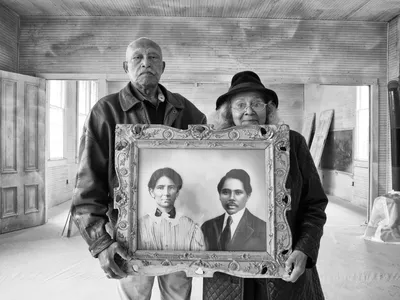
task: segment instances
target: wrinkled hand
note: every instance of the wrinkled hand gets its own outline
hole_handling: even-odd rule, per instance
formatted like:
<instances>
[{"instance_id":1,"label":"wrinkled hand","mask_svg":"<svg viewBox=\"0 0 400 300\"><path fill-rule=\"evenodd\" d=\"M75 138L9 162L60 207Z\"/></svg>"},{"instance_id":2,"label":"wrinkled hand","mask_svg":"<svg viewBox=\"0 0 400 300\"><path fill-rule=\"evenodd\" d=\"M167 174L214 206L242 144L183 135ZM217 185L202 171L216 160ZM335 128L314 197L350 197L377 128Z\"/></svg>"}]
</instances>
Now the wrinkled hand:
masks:
<instances>
[{"instance_id":1,"label":"wrinkled hand","mask_svg":"<svg viewBox=\"0 0 400 300\"><path fill-rule=\"evenodd\" d=\"M115 260L115 255L117 254L122 257L123 260L128 260L128 255L124 248L123 248L116 242L115 242L104 250L97 256L100 262L101 267L106 274L107 278L120 279L126 277L128 274L123 271L118 265Z\"/></svg>"},{"instance_id":2,"label":"wrinkled hand","mask_svg":"<svg viewBox=\"0 0 400 300\"><path fill-rule=\"evenodd\" d=\"M288 282L296 282L299 277L304 273L306 265L307 259L307 255L302 252L298 250L294 250L291 254L287 260L285 264L285 273L282 278L284 280Z\"/></svg>"}]
</instances>

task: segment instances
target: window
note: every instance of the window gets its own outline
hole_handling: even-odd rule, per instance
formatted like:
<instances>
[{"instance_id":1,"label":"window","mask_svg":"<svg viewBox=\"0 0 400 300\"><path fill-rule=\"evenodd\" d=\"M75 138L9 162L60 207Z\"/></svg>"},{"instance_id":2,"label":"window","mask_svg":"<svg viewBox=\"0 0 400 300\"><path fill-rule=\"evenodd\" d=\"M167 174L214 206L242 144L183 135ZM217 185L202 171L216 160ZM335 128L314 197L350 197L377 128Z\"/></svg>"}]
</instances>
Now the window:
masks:
<instances>
[{"instance_id":1,"label":"window","mask_svg":"<svg viewBox=\"0 0 400 300\"><path fill-rule=\"evenodd\" d=\"M64 158L64 125L65 103L65 82L57 80L49 80L48 83L49 109L49 157L51 160L60 159Z\"/></svg>"},{"instance_id":2,"label":"window","mask_svg":"<svg viewBox=\"0 0 400 300\"><path fill-rule=\"evenodd\" d=\"M367 161L369 160L369 110L370 90L369 86L358 86L357 89L356 117L356 149L355 158L356 160Z\"/></svg>"},{"instance_id":3,"label":"window","mask_svg":"<svg viewBox=\"0 0 400 300\"><path fill-rule=\"evenodd\" d=\"M79 150L79 146L80 138L83 132L83 127L87 116L90 110L97 101L98 99L98 89L96 81L77 81L77 154Z\"/></svg>"}]
</instances>

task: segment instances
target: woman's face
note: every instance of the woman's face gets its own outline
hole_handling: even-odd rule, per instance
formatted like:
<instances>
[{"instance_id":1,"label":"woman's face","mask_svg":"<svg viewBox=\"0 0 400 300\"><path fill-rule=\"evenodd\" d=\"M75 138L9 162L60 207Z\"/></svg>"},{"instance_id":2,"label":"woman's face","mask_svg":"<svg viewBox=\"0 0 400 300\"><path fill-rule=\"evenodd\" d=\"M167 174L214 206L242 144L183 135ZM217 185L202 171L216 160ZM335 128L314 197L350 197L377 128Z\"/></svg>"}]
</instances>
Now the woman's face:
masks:
<instances>
[{"instance_id":1,"label":"woman's face","mask_svg":"<svg viewBox=\"0 0 400 300\"><path fill-rule=\"evenodd\" d=\"M165 176L159 178L156 183L154 189L148 189L151 195L156 201L158 207L166 211L167 211L173 208L176 199L179 193L178 189L174 182L169 178Z\"/></svg>"},{"instance_id":2,"label":"woman's face","mask_svg":"<svg viewBox=\"0 0 400 300\"><path fill-rule=\"evenodd\" d=\"M266 110L266 106L261 93L248 91L236 94L231 99L231 109L233 120L235 126L246 125L261 125L266 123L266 119L267 115Z\"/></svg>"}]
</instances>

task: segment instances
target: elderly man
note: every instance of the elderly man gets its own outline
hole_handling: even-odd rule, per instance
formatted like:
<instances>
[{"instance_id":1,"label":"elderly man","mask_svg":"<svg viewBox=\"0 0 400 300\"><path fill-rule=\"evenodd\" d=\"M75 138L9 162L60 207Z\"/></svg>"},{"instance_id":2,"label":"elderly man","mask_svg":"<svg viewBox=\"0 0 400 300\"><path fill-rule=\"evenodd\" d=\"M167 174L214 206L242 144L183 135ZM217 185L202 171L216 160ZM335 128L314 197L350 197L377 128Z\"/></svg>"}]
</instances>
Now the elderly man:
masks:
<instances>
[{"instance_id":1,"label":"elderly man","mask_svg":"<svg viewBox=\"0 0 400 300\"><path fill-rule=\"evenodd\" d=\"M73 218L83 237L89 246L89 250L94 257L99 259L100 264L107 277L118 279L118 289L121 299L150 299L151 289L146 283L154 279L149 277L129 276L119 267L115 260L116 254L124 259L128 258L124 250L106 230L106 225L109 221L112 229L117 219L117 211L113 210L113 189L117 183L114 167L114 156L115 128L116 124L161 124L187 130L188 124L206 124L206 117L192 103L179 94L170 92L158 82L165 69L161 48L158 44L147 38L139 38L128 45L126 52L126 61L122 64L131 81L118 93L109 95L99 100L92 109L86 121L80 143L79 156L79 164L71 211ZM187 278L184 272L173 273L158 277L163 299L189 299L191 290L191 278Z\"/></svg>"}]
</instances>

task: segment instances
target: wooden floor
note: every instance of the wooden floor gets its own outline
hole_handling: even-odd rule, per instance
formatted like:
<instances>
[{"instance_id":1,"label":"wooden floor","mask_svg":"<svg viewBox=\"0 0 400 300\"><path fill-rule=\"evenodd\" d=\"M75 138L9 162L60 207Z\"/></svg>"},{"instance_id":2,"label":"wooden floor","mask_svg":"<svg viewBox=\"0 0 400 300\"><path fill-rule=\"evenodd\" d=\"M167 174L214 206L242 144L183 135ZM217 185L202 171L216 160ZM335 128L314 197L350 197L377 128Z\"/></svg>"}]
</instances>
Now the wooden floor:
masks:
<instances>
[{"instance_id":1,"label":"wooden floor","mask_svg":"<svg viewBox=\"0 0 400 300\"><path fill-rule=\"evenodd\" d=\"M70 203L68 202L49 210L49 223L43 226L6 234L0 236L0 299L5 300L35 299L46 300L85 300L118 299L115 281L106 279L96 259L91 257L83 240L75 230L70 238L60 237L66 219ZM400 246L381 244L363 240L362 236L365 230L366 211L355 207L336 197L331 197L327 210L328 219L321 245L318 267L325 295L327 300L383 300L400 299ZM191 300L201 300L202 282L201 278L195 278ZM155 284L152 299L160 299L158 290Z\"/></svg>"}]
</instances>

